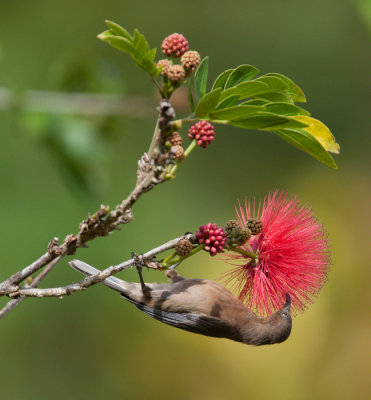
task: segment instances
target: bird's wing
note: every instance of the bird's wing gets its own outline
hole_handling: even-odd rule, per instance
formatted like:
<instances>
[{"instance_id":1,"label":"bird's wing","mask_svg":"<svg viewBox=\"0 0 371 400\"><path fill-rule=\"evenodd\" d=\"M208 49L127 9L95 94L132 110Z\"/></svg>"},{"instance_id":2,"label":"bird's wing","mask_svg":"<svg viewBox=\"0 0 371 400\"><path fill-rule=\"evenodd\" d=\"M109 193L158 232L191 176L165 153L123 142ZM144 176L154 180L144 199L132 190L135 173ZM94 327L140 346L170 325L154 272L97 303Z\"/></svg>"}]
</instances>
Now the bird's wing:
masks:
<instances>
[{"instance_id":1,"label":"bird's wing","mask_svg":"<svg viewBox=\"0 0 371 400\"><path fill-rule=\"evenodd\" d=\"M142 303L134 300L124 294L120 295L129 301L142 311L153 318L171 326L191 332L214 337L224 337L236 340L238 340L238 335L234 328L230 325L222 320L205 314L197 313L171 312L156 308L149 307Z\"/></svg>"}]
</instances>

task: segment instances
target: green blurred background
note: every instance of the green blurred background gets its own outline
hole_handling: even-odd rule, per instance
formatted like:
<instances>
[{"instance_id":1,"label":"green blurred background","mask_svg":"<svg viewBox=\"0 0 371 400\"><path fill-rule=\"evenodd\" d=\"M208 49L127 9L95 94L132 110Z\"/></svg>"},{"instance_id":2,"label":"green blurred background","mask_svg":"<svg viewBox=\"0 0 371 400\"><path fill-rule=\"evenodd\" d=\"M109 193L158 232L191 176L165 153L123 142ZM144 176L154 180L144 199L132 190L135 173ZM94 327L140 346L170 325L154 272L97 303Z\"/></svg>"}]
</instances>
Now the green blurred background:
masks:
<instances>
[{"instance_id":1,"label":"green blurred background","mask_svg":"<svg viewBox=\"0 0 371 400\"><path fill-rule=\"evenodd\" d=\"M188 38L191 48L210 56L210 80L226 69L248 62L265 72L277 72L291 77L303 90L309 100L305 108L331 128L343 150L337 158L338 172L330 169L271 134L234 128L217 129L217 139L207 151L195 151L174 179L142 197L134 209L135 220L108 238L98 238L75 256L101 268L127 259L131 251L142 252L211 220L221 225L234 216L235 199L259 197L276 188L286 189L311 206L328 231L332 252L332 265L328 282L314 305L294 320L292 335L285 344L256 348L221 339L203 337L171 328L147 317L106 288L99 285L64 299L29 299L0 321L0 390L2 399L202 399L370 399L370 256L369 233L371 191L369 165L371 40L371 1L314 0L307 2L294 0L238 1L169 1L153 2L44 0L0 2L0 85L15 92L11 106L0 111L1 244L1 280L27 265L44 253L49 239L77 231L79 222L102 203L115 206L135 184L136 161L148 147L156 116L152 84L128 57L95 38L105 28L104 19L114 20L131 31L137 26L153 46L159 47L164 36L179 31ZM154 106L139 116L91 117L27 113L23 111L24 92L31 89L123 94L133 100L145 95ZM181 266L184 276L216 279L228 268L224 263L201 254ZM67 258L42 282L45 287L70 283L81 277L67 266ZM165 280L160 272L144 272L147 281ZM138 280L134 270L120 274L124 279ZM180 104L178 116L187 114Z\"/></svg>"}]
</instances>

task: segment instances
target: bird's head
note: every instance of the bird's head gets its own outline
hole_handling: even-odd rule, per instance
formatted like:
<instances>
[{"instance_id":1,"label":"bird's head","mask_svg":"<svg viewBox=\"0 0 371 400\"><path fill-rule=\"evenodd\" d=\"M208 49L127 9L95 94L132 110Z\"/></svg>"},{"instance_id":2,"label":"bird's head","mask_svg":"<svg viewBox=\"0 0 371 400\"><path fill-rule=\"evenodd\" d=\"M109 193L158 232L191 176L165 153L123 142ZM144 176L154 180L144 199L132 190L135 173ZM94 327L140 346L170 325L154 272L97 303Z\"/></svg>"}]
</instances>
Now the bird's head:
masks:
<instances>
[{"instance_id":1,"label":"bird's head","mask_svg":"<svg viewBox=\"0 0 371 400\"><path fill-rule=\"evenodd\" d=\"M284 307L275 313L279 315L278 316L285 320L287 320L291 321L291 316L290 312L291 304L291 298L289 294L287 292L286 295L286 301Z\"/></svg>"},{"instance_id":2,"label":"bird's head","mask_svg":"<svg viewBox=\"0 0 371 400\"><path fill-rule=\"evenodd\" d=\"M291 300L290 296L287 292L286 297L286 302L282 308L267 318L257 318L254 322L250 319L246 321L246 323L242 329L242 341L247 344L252 344L258 346L268 344L280 343L286 340L290 336L292 324L292 319L290 314Z\"/></svg>"},{"instance_id":3,"label":"bird's head","mask_svg":"<svg viewBox=\"0 0 371 400\"><path fill-rule=\"evenodd\" d=\"M268 318L270 324L274 333L275 339L275 343L279 343L285 341L289 336L291 332L292 322L292 318L290 313L291 303L291 299L290 295L286 292L286 301L283 307Z\"/></svg>"}]
</instances>

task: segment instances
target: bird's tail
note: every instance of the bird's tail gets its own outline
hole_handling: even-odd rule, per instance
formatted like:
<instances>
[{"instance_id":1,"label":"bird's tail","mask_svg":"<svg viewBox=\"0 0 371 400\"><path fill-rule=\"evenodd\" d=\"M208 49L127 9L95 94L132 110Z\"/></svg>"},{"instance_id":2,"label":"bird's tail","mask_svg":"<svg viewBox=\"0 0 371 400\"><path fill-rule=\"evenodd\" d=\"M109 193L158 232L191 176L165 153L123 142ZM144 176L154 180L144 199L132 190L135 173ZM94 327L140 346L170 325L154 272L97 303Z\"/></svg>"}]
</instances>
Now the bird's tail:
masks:
<instances>
[{"instance_id":1,"label":"bird's tail","mask_svg":"<svg viewBox=\"0 0 371 400\"><path fill-rule=\"evenodd\" d=\"M126 294L130 287L131 283L125 281L112 276L107 278L101 283L112 289L120 292ZM88 276L95 275L101 272L101 271L93 267L86 263L79 260L73 260L69 262L71 267L80 272Z\"/></svg>"}]
</instances>

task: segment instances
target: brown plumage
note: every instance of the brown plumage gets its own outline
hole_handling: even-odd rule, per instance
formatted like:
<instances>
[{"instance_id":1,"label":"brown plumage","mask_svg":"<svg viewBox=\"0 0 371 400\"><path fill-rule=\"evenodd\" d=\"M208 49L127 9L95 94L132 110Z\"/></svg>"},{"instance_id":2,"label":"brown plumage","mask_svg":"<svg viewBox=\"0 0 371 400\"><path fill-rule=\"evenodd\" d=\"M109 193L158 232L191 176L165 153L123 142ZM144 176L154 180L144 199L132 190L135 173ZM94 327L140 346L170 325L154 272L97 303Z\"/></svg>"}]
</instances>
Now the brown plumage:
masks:
<instances>
[{"instance_id":1,"label":"brown plumage","mask_svg":"<svg viewBox=\"0 0 371 400\"><path fill-rule=\"evenodd\" d=\"M260 318L237 299L223 286L215 282L202 279L186 279L182 277L174 270L169 270L165 273L171 281L170 283L154 283L144 284L140 275L141 283L127 282L115 277L110 277L101 282L110 288L120 292L122 296L142 311L154 318L162 322L184 330L208 336L226 338L240 342L257 346L261 345L279 343L287 339L290 335L292 323L290 313L290 296L286 294L286 303L282 309L266 318ZM101 272L80 260L74 260L69 263L73 268L88 276Z\"/></svg>"}]
</instances>

